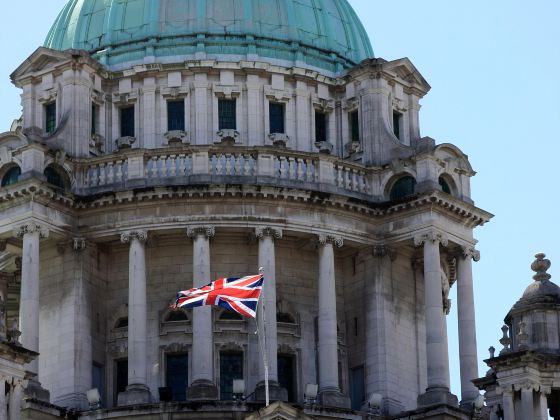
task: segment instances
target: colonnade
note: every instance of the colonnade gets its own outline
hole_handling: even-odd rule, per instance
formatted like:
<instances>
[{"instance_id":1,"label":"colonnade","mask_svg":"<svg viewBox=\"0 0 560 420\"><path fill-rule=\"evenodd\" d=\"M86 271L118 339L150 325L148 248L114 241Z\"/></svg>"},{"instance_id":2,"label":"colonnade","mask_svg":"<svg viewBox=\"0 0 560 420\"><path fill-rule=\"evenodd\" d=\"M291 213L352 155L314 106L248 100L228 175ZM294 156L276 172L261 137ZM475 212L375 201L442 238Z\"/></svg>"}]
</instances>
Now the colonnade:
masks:
<instances>
[{"instance_id":1,"label":"colonnade","mask_svg":"<svg viewBox=\"0 0 560 420\"><path fill-rule=\"evenodd\" d=\"M450 391L449 362L444 307L443 308L440 246L446 246L448 242L444 234L431 230L414 238L415 246L423 246L424 263L427 373L427 391L419 397L419 405L438 403L456 404ZM118 396L120 405L150 402L150 391L147 384L147 322L146 265L145 249L148 233L142 230L135 230L121 234L121 241L129 245L128 384L127 391ZM339 388L335 272L334 248L343 246L342 237L321 234L317 236L319 261L318 296L318 367L319 401L324 404L344 407L349 405L349 399L342 395ZM480 257L474 249L465 247L458 261L458 289L459 333L461 361L462 402L472 402L479 393L470 380L478 377L472 273L472 260ZM23 239L22 290L20 313L23 346L37 352L39 341L39 240L49 235L47 231L32 222L18 229L17 235ZM192 381L186 396L192 400L218 398L218 390L214 382L213 333L210 307L202 307L193 312L192 326L194 338L192 346ZM282 238L282 232L278 227L256 227L254 234L258 241L258 262L265 270L264 300L267 320L276 320L276 286L275 241ZM194 287L199 287L210 282L210 239L216 234L212 226L188 227L186 234L193 242L193 275ZM278 383L276 322L268 322L267 350L272 388ZM31 372L37 373L37 361L28 366ZM277 399L282 399L283 391L278 387ZM258 373L260 381L264 381L264 371Z\"/></svg>"},{"instance_id":2,"label":"colonnade","mask_svg":"<svg viewBox=\"0 0 560 420\"><path fill-rule=\"evenodd\" d=\"M24 380L20 378L16 378L0 375L0 420L19 420L21 417L21 411L20 409L24 386Z\"/></svg>"},{"instance_id":3,"label":"colonnade","mask_svg":"<svg viewBox=\"0 0 560 420\"><path fill-rule=\"evenodd\" d=\"M503 420L519 420L523 419L546 420L549 418L547 396L551 392L550 388L542 387L537 384L526 383L524 384L500 387L502 402L501 406L496 403L491 409L490 420L499 420L498 410L501 408Z\"/></svg>"}]
</instances>

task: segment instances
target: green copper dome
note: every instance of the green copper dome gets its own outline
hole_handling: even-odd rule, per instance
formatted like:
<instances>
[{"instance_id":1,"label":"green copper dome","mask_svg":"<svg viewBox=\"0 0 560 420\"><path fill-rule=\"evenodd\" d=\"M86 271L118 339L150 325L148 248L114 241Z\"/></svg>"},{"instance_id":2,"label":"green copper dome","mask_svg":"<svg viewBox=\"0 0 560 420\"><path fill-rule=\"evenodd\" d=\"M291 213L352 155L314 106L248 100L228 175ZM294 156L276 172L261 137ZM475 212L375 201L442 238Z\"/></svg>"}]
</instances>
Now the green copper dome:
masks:
<instances>
[{"instance_id":1,"label":"green copper dome","mask_svg":"<svg viewBox=\"0 0 560 420\"><path fill-rule=\"evenodd\" d=\"M59 50L72 49L85 49L104 64L113 69L123 69L137 63L162 62L174 62L190 59L211 58L233 60L253 60L262 59L274 63L316 68L336 73L374 55L371 44L361 23L347 0L70 0L58 16L45 41L45 47Z\"/></svg>"}]
</instances>

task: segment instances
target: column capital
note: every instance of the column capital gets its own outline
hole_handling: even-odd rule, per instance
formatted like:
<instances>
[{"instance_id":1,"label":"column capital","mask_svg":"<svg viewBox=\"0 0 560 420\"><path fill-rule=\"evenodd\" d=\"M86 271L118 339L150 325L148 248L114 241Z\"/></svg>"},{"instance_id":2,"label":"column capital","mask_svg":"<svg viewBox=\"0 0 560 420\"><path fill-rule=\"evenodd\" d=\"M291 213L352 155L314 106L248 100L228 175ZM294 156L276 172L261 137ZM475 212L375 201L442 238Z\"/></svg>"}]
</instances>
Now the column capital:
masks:
<instances>
[{"instance_id":1,"label":"column capital","mask_svg":"<svg viewBox=\"0 0 560 420\"><path fill-rule=\"evenodd\" d=\"M49 230L45 227L32 221L27 223L20 225L14 228L13 233L15 237L19 238L23 238L26 234L30 234L37 233L39 234L40 239L47 239L49 235Z\"/></svg>"},{"instance_id":2,"label":"column capital","mask_svg":"<svg viewBox=\"0 0 560 420\"><path fill-rule=\"evenodd\" d=\"M148 232L144 230L136 230L132 231L129 231L121 234L121 242L124 243L129 243L133 241L135 239L139 241L144 243L147 241L148 237Z\"/></svg>"},{"instance_id":3,"label":"column capital","mask_svg":"<svg viewBox=\"0 0 560 420\"><path fill-rule=\"evenodd\" d=\"M447 247L449 241L447 235L443 233L436 231L432 230L427 232L419 234L414 237L414 245L417 247L421 246L428 242L438 243L445 247Z\"/></svg>"},{"instance_id":4,"label":"column capital","mask_svg":"<svg viewBox=\"0 0 560 420\"><path fill-rule=\"evenodd\" d=\"M374 245L371 249L371 256L381 258L385 257L389 257L392 262L396 259L396 254L393 249L385 245Z\"/></svg>"},{"instance_id":5,"label":"column capital","mask_svg":"<svg viewBox=\"0 0 560 420\"><path fill-rule=\"evenodd\" d=\"M215 235L215 227L211 226L189 226L186 232L188 237L193 239L199 236L204 236L207 238L213 238Z\"/></svg>"},{"instance_id":6,"label":"column capital","mask_svg":"<svg viewBox=\"0 0 560 420\"><path fill-rule=\"evenodd\" d=\"M322 246L324 246L328 244L332 244L334 246L339 248L343 246L344 241L342 237L340 236L333 235L327 234L321 234L319 235L318 236L318 243Z\"/></svg>"},{"instance_id":7,"label":"column capital","mask_svg":"<svg viewBox=\"0 0 560 420\"><path fill-rule=\"evenodd\" d=\"M474 246L462 246L461 249L461 254L462 258L467 259L471 259L475 261L476 262L480 261L480 251L476 250Z\"/></svg>"},{"instance_id":8,"label":"column capital","mask_svg":"<svg viewBox=\"0 0 560 420\"><path fill-rule=\"evenodd\" d=\"M267 227L269 226L265 227L256 227L255 230L255 235L258 240L262 239L266 236L270 236L274 239L282 239L283 235L283 233L282 229L273 227Z\"/></svg>"}]
</instances>

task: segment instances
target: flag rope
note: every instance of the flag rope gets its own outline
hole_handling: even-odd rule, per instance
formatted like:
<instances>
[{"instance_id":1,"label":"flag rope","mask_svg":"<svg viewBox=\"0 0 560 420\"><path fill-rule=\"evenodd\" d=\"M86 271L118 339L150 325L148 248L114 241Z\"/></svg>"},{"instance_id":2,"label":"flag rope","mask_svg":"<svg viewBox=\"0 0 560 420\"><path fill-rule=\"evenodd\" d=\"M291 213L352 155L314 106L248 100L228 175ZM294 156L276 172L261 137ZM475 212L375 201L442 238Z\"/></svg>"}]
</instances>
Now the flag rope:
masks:
<instances>
[{"instance_id":1,"label":"flag rope","mask_svg":"<svg viewBox=\"0 0 560 420\"><path fill-rule=\"evenodd\" d=\"M265 382L265 404L267 408L269 405L269 394L268 361L268 357L266 345L266 323L265 308L264 285L264 281L261 290L262 297L259 301L256 320L257 324L257 336L261 353L263 359ZM259 323L257 320L259 312L261 315L261 323L263 331L262 332L262 340L261 338ZM259 268L259 273L264 276L264 268Z\"/></svg>"}]
</instances>

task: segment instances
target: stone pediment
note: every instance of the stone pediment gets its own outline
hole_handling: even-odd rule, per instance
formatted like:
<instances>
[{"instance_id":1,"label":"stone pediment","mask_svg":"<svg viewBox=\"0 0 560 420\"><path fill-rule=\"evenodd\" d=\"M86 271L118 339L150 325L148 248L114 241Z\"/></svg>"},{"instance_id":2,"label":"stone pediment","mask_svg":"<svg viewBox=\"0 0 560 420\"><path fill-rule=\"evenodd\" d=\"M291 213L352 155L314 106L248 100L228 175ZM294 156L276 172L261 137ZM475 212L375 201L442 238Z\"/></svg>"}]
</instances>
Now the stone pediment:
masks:
<instances>
[{"instance_id":1,"label":"stone pediment","mask_svg":"<svg viewBox=\"0 0 560 420\"><path fill-rule=\"evenodd\" d=\"M313 418L307 415L302 411L286 403L279 401L277 401L262 409L245 417L245 420L313 420Z\"/></svg>"},{"instance_id":2,"label":"stone pediment","mask_svg":"<svg viewBox=\"0 0 560 420\"><path fill-rule=\"evenodd\" d=\"M385 63L386 70L391 71L395 73L401 78L414 85L419 85L420 89L427 92L431 89L431 87L426 80L408 58L403 58L401 59L392 61Z\"/></svg>"}]
</instances>

